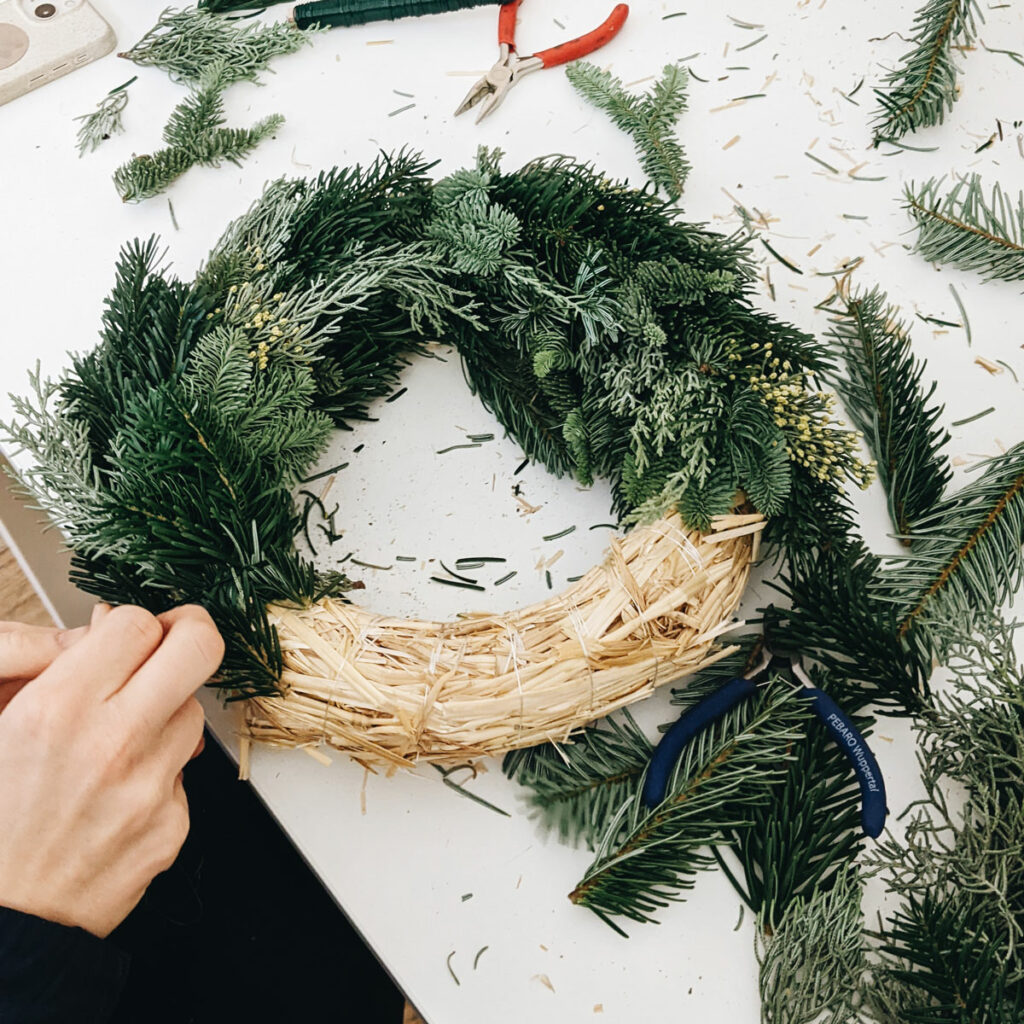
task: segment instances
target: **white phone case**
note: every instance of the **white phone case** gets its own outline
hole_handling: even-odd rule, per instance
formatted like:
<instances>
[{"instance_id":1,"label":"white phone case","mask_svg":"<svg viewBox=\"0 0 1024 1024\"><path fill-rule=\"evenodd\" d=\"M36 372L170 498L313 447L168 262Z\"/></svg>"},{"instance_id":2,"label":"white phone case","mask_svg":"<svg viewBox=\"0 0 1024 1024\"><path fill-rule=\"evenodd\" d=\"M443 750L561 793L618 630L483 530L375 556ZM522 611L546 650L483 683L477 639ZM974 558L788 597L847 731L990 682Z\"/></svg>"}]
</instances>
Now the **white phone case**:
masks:
<instances>
[{"instance_id":1,"label":"white phone case","mask_svg":"<svg viewBox=\"0 0 1024 1024\"><path fill-rule=\"evenodd\" d=\"M0 0L0 105L108 54L117 42L111 27L87 0Z\"/></svg>"}]
</instances>

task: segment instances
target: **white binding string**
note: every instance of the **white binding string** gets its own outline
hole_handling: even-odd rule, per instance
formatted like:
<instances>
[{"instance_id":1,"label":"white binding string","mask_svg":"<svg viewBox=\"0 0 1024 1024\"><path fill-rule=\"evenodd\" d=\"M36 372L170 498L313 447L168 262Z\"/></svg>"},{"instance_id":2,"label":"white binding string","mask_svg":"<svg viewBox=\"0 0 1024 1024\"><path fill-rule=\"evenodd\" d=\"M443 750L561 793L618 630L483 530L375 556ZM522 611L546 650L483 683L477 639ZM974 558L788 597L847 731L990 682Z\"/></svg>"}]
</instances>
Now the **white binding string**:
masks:
<instances>
[{"instance_id":1,"label":"white binding string","mask_svg":"<svg viewBox=\"0 0 1024 1024\"><path fill-rule=\"evenodd\" d=\"M684 559L691 568L692 572L697 573L705 568L704 560L700 552L685 533L671 525L671 534L662 529L663 521L651 524L651 529L663 538L674 544L678 548Z\"/></svg>"}]
</instances>

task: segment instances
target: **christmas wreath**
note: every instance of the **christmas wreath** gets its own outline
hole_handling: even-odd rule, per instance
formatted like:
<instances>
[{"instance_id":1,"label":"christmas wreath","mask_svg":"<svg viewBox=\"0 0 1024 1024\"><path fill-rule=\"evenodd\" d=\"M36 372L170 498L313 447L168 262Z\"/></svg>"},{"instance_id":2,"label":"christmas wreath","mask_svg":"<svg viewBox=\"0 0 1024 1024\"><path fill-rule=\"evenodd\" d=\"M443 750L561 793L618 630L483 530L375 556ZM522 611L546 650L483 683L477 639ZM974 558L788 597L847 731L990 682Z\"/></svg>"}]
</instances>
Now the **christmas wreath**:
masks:
<instances>
[{"instance_id":1,"label":"christmas wreath","mask_svg":"<svg viewBox=\"0 0 1024 1024\"><path fill-rule=\"evenodd\" d=\"M450 762L554 739L726 653L715 642L738 603L760 536L789 552L816 544L806 510L847 477L863 483L869 470L855 457L856 436L834 421L815 375L828 365L825 350L809 336L751 307L747 295L753 274L742 236L724 237L685 221L652 192L614 182L567 158L550 158L504 173L497 154L482 152L476 165L433 184L423 159L406 153L310 180L278 180L224 235L192 282L178 281L161 266L156 242L134 243L121 253L98 344L60 382L35 381L36 396L19 402L12 437L35 458L26 482L68 534L78 585L105 600L163 609L186 600L203 602L223 629L229 647L218 682L230 698L250 698L249 730L257 738L292 744L327 743L372 759L406 763L419 758ZM470 384L528 457L584 483L607 477L626 536L568 592L510 616L468 614L451 623L410 622L371 615L346 597L359 583L336 571L319 573L294 544L303 520L296 492L334 430L366 415L370 402L391 392L404 361L439 337L458 347Z\"/></svg>"}]
</instances>

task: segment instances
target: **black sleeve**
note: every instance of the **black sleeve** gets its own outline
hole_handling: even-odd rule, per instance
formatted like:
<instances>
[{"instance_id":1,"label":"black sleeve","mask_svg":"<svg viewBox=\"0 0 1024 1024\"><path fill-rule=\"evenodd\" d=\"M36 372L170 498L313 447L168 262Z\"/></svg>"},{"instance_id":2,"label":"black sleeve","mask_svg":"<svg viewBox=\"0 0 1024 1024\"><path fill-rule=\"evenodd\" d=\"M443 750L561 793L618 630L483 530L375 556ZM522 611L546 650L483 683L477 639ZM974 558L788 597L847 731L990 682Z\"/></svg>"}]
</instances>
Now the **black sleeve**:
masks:
<instances>
[{"instance_id":1,"label":"black sleeve","mask_svg":"<svg viewBox=\"0 0 1024 1024\"><path fill-rule=\"evenodd\" d=\"M100 1024L110 1019L127 976L129 956L110 944L81 929L65 926L0 906L0 1023L5 1024Z\"/></svg>"}]
</instances>

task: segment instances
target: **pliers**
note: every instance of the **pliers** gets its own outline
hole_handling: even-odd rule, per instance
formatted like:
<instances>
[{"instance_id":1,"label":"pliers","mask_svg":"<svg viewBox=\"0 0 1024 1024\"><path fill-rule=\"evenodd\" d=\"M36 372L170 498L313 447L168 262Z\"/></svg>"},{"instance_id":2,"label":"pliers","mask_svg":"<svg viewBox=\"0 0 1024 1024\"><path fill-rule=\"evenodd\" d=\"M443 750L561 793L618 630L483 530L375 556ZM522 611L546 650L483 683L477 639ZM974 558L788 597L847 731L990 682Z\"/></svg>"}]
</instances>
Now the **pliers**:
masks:
<instances>
[{"instance_id":1,"label":"pliers","mask_svg":"<svg viewBox=\"0 0 1024 1024\"><path fill-rule=\"evenodd\" d=\"M814 686L802 665L799 655L772 650L765 644L760 662L744 677L734 678L684 712L664 735L656 747L648 766L642 791L642 799L646 806L653 808L664 800L672 772L683 750L697 734L757 691L759 678L764 677L780 661L784 661L794 679L801 685L803 694L810 700L812 710L828 731L851 765L858 779L861 793L861 820L864 833L874 839L882 833L887 813L885 786L881 771L863 736L852 721L825 692Z\"/></svg>"},{"instance_id":2,"label":"pliers","mask_svg":"<svg viewBox=\"0 0 1024 1024\"><path fill-rule=\"evenodd\" d=\"M536 70L564 64L594 52L615 37L627 19L629 7L622 3L617 5L606 20L597 29L570 41L525 57L520 57L516 50L515 35L518 12L522 0L510 0L501 6L498 29L499 43L499 59L487 73L475 83L455 112L455 117L482 101L482 106L476 119L477 124L500 105L511 87L528 74Z\"/></svg>"}]
</instances>

